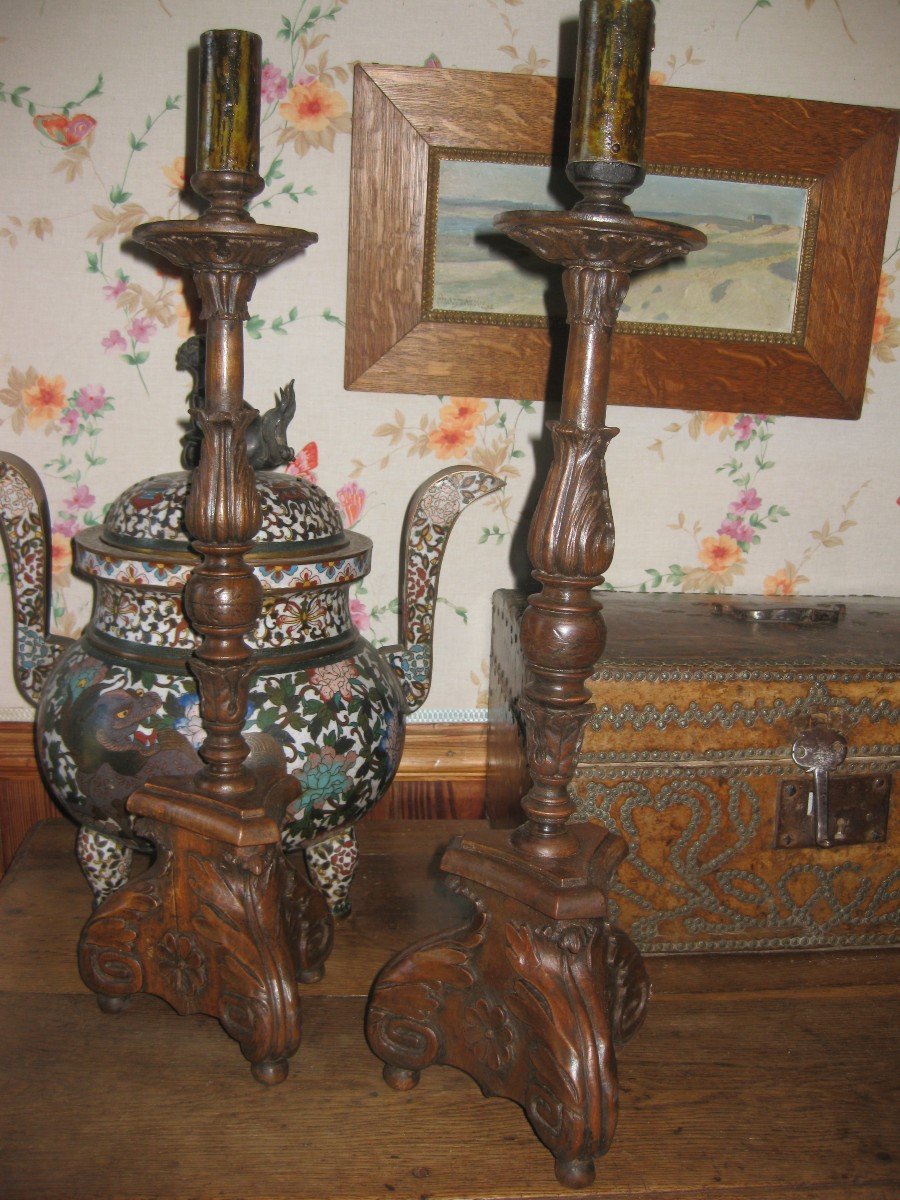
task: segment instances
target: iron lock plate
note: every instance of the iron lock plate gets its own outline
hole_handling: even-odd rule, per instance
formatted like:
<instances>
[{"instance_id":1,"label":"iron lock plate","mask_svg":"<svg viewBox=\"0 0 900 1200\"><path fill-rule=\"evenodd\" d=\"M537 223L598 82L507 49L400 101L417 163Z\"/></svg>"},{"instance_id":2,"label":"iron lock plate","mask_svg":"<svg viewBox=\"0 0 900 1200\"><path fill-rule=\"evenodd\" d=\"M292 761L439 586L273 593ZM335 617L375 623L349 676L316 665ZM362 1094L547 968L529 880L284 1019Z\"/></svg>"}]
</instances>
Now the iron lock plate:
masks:
<instances>
[{"instance_id":1,"label":"iron lock plate","mask_svg":"<svg viewBox=\"0 0 900 1200\"><path fill-rule=\"evenodd\" d=\"M829 780L828 829L829 844L833 849L851 845L883 842L886 838L893 777L888 775L831 776ZM817 847L814 781L808 776L804 778L785 779L780 782L776 813L775 848L784 850Z\"/></svg>"}]
</instances>

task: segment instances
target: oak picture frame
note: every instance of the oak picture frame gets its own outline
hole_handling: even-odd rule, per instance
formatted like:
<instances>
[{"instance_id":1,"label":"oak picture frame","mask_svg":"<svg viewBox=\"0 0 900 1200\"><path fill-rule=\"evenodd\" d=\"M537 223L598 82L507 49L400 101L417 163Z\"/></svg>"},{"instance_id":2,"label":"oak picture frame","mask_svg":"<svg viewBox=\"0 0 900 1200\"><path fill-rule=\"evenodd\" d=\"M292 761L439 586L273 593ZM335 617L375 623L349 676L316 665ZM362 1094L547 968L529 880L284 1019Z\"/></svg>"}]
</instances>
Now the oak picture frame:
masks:
<instances>
[{"instance_id":1,"label":"oak picture frame","mask_svg":"<svg viewBox=\"0 0 900 1200\"><path fill-rule=\"evenodd\" d=\"M807 182L816 231L809 248L803 322L790 339L730 331L728 338L664 328L642 333L630 324L615 339L610 397L613 404L855 419L860 413L864 396L900 122L896 110L652 85L645 148L646 162L684 173L765 182L789 178ZM345 371L345 388L352 390L544 400L558 387L565 350L565 328L497 320L448 318L428 311L428 226L435 204L429 192L437 156L455 154L563 161L572 84L551 77L361 64L355 72Z\"/></svg>"}]
</instances>

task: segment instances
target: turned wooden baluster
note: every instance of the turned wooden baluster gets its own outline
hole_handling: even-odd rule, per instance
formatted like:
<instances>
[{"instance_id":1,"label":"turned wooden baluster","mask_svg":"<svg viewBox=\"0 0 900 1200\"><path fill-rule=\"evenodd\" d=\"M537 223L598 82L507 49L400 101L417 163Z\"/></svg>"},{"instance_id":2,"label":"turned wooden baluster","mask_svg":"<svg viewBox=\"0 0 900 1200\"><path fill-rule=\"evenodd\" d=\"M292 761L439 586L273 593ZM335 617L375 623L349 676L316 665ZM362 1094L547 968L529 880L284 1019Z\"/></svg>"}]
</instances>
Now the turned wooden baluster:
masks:
<instances>
[{"instance_id":1,"label":"turned wooden baluster","mask_svg":"<svg viewBox=\"0 0 900 1200\"><path fill-rule=\"evenodd\" d=\"M567 857L577 852L578 842L566 824L575 809L567 790L576 766L585 726L593 710L584 682L605 648L605 632L600 605L593 595L614 555L614 530L605 470L606 447L618 431L605 425L612 330L630 281L629 273L573 266L564 269L563 280L570 329L560 420L550 425L555 454L529 530L529 554L540 592L532 594L523 620L522 637L527 673L521 711L525 721L532 786L522 803L529 822L516 833L515 841L525 852L546 857Z\"/></svg>"}]
</instances>

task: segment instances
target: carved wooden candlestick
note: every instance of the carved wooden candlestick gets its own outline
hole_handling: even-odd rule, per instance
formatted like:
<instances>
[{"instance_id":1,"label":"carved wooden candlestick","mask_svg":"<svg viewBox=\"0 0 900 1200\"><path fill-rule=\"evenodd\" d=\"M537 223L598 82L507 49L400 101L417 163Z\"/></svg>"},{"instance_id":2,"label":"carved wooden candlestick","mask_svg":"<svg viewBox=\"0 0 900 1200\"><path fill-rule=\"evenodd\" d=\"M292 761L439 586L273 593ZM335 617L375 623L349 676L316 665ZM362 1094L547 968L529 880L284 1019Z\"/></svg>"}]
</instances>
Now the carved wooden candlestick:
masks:
<instances>
[{"instance_id":1,"label":"carved wooden candlestick","mask_svg":"<svg viewBox=\"0 0 900 1200\"><path fill-rule=\"evenodd\" d=\"M264 186L258 173L260 38L232 29L206 33L201 40L201 107L198 167L191 184L211 205L198 221L160 221L138 227L134 238L194 274L206 323L206 402L197 416L203 437L186 509L186 525L201 559L185 587L185 607L200 641L190 663L198 683L206 739L199 752L204 765L193 779L156 780L132 793L127 808L142 819L136 828L158 848L154 868L101 903L83 930L79 948L80 971L106 1011L117 1011L135 991L160 995L181 1013L203 1012L217 1017L240 1045L260 1082L283 1080L301 1034L296 979L318 978L331 944L331 919L322 896L285 862L279 837L286 809L300 789L280 760L251 771L243 732L254 657L245 640L262 610L262 590L245 558L261 522L254 473L247 460L245 431L256 413L243 399L243 322L258 273L317 241L315 233L255 224L245 206Z\"/></svg>"},{"instance_id":2,"label":"carved wooden candlestick","mask_svg":"<svg viewBox=\"0 0 900 1200\"><path fill-rule=\"evenodd\" d=\"M555 455L530 528L529 552L540 591L531 596L521 631L528 675L522 711L532 785L522 803L528 820L512 834L501 830L453 839L441 862L450 886L472 900L476 911L467 926L425 940L391 960L377 979L366 1016L370 1045L385 1062L385 1079L398 1090L414 1086L422 1068L438 1063L454 1064L474 1077L486 1094L499 1094L522 1104L536 1134L554 1155L558 1180L570 1186L585 1186L595 1177L594 1158L609 1147L617 1119L616 1047L636 1031L642 1021L650 987L638 950L607 918L608 884L627 851L623 840L598 823L567 824L574 810L568 791L592 707L584 683L605 646L601 606L593 595L612 559L615 539L604 465L607 445L618 431L605 425L612 333L632 275L703 246L706 238L691 228L635 217L623 199L643 177L639 139L612 141L617 156L573 159L568 172L585 197L571 212L516 211L499 215L494 225L561 267L570 329L560 420L550 424ZM634 71L624 69L635 54L645 61L636 100L645 99L652 24L650 0L583 0L573 149L580 154L587 139L577 123L592 119L597 91L607 105L621 75L632 81L629 104L635 102ZM612 132L634 126L612 120Z\"/></svg>"}]
</instances>

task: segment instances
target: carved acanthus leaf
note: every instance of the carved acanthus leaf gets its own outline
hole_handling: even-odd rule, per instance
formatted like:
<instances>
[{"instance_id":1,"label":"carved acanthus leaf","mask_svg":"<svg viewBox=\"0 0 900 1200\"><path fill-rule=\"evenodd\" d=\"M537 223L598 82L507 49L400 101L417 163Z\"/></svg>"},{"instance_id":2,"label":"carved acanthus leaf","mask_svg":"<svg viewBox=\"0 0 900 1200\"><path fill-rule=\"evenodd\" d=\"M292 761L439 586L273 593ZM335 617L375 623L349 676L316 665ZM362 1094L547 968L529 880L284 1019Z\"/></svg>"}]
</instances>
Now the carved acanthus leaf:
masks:
<instances>
[{"instance_id":1,"label":"carved acanthus leaf","mask_svg":"<svg viewBox=\"0 0 900 1200\"><path fill-rule=\"evenodd\" d=\"M614 548L614 529L606 476L605 457L607 446L618 430L605 427L585 431L570 422L551 422L554 457L532 521L529 537L529 556L537 573L599 582L612 559Z\"/></svg>"}]
</instances>

